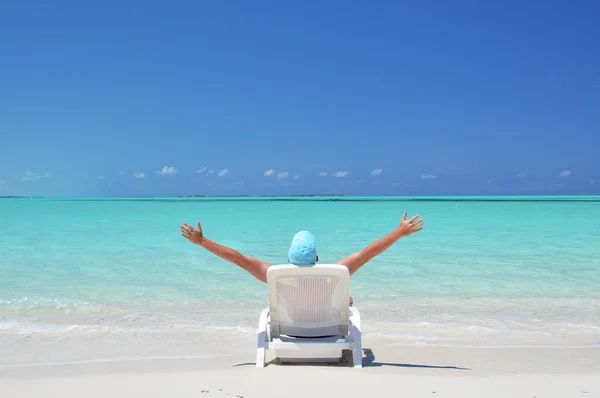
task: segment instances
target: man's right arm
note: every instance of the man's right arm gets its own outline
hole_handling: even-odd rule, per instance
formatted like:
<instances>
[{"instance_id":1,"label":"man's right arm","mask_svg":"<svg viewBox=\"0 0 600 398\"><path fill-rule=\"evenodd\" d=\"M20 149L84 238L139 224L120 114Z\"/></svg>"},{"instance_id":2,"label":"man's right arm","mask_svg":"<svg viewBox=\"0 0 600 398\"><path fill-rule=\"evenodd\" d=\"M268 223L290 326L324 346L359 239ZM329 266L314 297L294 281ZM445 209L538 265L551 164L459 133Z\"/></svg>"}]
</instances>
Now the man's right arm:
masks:
<instances>
[{"instance_id":1,"label":"man's right arm","mask_svg":"<svg viewBox=\"0 0 600 398\"><path fill-rule=\"evenodd\" d=\"M359 269L365 264L386 250L401 238L420 231L423 226L423 219L418 219L419 215L416 215L407 221L405 212L402 220L399 226L391 232L385 236L371 244L361 251L351 255L336 263L348 267L350 275L354 274Z\"/></svg>"}]
</instances>

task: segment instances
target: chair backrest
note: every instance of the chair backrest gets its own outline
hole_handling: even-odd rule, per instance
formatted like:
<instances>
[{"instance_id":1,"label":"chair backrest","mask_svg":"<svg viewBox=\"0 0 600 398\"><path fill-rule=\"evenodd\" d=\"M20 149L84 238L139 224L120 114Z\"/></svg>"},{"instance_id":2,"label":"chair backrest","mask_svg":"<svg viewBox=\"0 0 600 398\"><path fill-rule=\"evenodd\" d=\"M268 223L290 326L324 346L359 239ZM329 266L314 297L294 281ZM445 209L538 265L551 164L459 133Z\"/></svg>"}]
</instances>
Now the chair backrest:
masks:
<instances>
[{"instance_id":1,"label":"chair backrest","mask_svg":"<svg viewBox=\"0 0 600 398\"><path fill-rule=\"evenodd\" d=\"M334 264L321 264L303 267L287 264L270 267L267 272L267 278L271 324L271 337L278 337L282 335L301 337L312 337L338 335L347 335L349 319L349 287L350 275L346 266Z\"/></svg>"}]
</instances>

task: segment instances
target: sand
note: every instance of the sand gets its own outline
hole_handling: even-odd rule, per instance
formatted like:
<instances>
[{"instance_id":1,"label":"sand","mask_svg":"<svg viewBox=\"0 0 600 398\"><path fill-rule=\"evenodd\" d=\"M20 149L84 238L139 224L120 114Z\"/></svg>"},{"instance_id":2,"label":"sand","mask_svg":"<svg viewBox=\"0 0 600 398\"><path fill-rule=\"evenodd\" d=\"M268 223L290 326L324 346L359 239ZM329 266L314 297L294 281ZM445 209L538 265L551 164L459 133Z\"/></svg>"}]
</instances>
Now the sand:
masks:
<instances>
[{"instance_id":1,"label":"sand","mask_svg":"<svg viewBox=\"0 0 600 398\"><path fill-rule=\"evenodd\" d=\"M390 397L516 397L561 397L600 397L600 347L568 348L488 347L383 346L365 349L362 369L351 368L347 359L338 365L281 365L273 361L263 369L254 367L252 349L234 355L209 358L190 358L123 360L47 365L0 366L0 398L40 397L96 397L109 398L132 397L291 397L365 397L369 396Z\"/></svg>"}]
</instances>

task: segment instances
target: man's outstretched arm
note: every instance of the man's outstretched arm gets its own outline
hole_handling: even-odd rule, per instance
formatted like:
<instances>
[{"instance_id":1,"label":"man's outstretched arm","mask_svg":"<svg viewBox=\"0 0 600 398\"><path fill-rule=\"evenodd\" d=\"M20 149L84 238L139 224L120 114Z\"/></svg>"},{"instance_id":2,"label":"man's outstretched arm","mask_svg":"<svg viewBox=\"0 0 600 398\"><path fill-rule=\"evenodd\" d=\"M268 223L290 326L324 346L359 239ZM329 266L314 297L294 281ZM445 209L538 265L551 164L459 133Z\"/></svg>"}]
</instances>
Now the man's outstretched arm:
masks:
<instances>
[{"instance_id":1,"label":"man's outstretched arm","mask_svg":"<svg viewBox=\"0 0 600 398\"><path fill-rule=\"evenodd\" d=\"M416 215L407 221L406 218L407 215L405 211L399 226L387 235L368 246L360 252L353 254L336 263L339 264L344 265L348 268L350 275L354 274L357 270L369 261L386 250L401 238L412 234L421 231L423 227L424 221L418 218L420 215Z\"/></svg>"},{"instance_id":2,"label":"man's outstretched arm","mask_svg":"<svg viewBox=\"0 0 600 398\"><path fill-rule=\"evenodd\" d=\"M204 237L199 221L197 230L185 222L180 228L182 236L191 242L200 246L219 257L236 265L245 270L259 280L266 283L266 275L267 269L271 266L269 264L254 258L245 256L239 252L235 250L212 241Z\"/></svg>"}]
</instances>

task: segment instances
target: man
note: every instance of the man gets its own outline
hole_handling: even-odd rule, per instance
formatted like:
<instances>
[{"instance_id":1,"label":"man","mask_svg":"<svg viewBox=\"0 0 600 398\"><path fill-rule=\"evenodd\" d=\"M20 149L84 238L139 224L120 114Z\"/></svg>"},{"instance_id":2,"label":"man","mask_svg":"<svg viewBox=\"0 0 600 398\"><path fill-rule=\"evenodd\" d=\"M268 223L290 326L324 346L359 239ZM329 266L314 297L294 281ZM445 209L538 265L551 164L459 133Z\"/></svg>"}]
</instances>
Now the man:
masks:
<instances>
[{"instance_id":1,"label":"man","mask_svg":"<svg viewBox=\"0 0 600 398\"><path fill-rule=\"evenodd\" d=\"M199 221L196 229L186 223L180 227L182 236L191 242L200 246L219 257L232 263L245 270L259 280L266 283L266 272L271 265L258 259L246 256L235 250L218 244L204 237ZM424 221L417 215L406 221L407 213L405 212L398 227L388 234L360 251L347 257L336 263L347 267L351 275L369 261L386 250L401 238L423 230ZM288 252L288 261L292 264L300 266L311 266L316 264L318 260L315 237L309 231L300 231L294 236Z\"/></svg>"}]
</instances>

